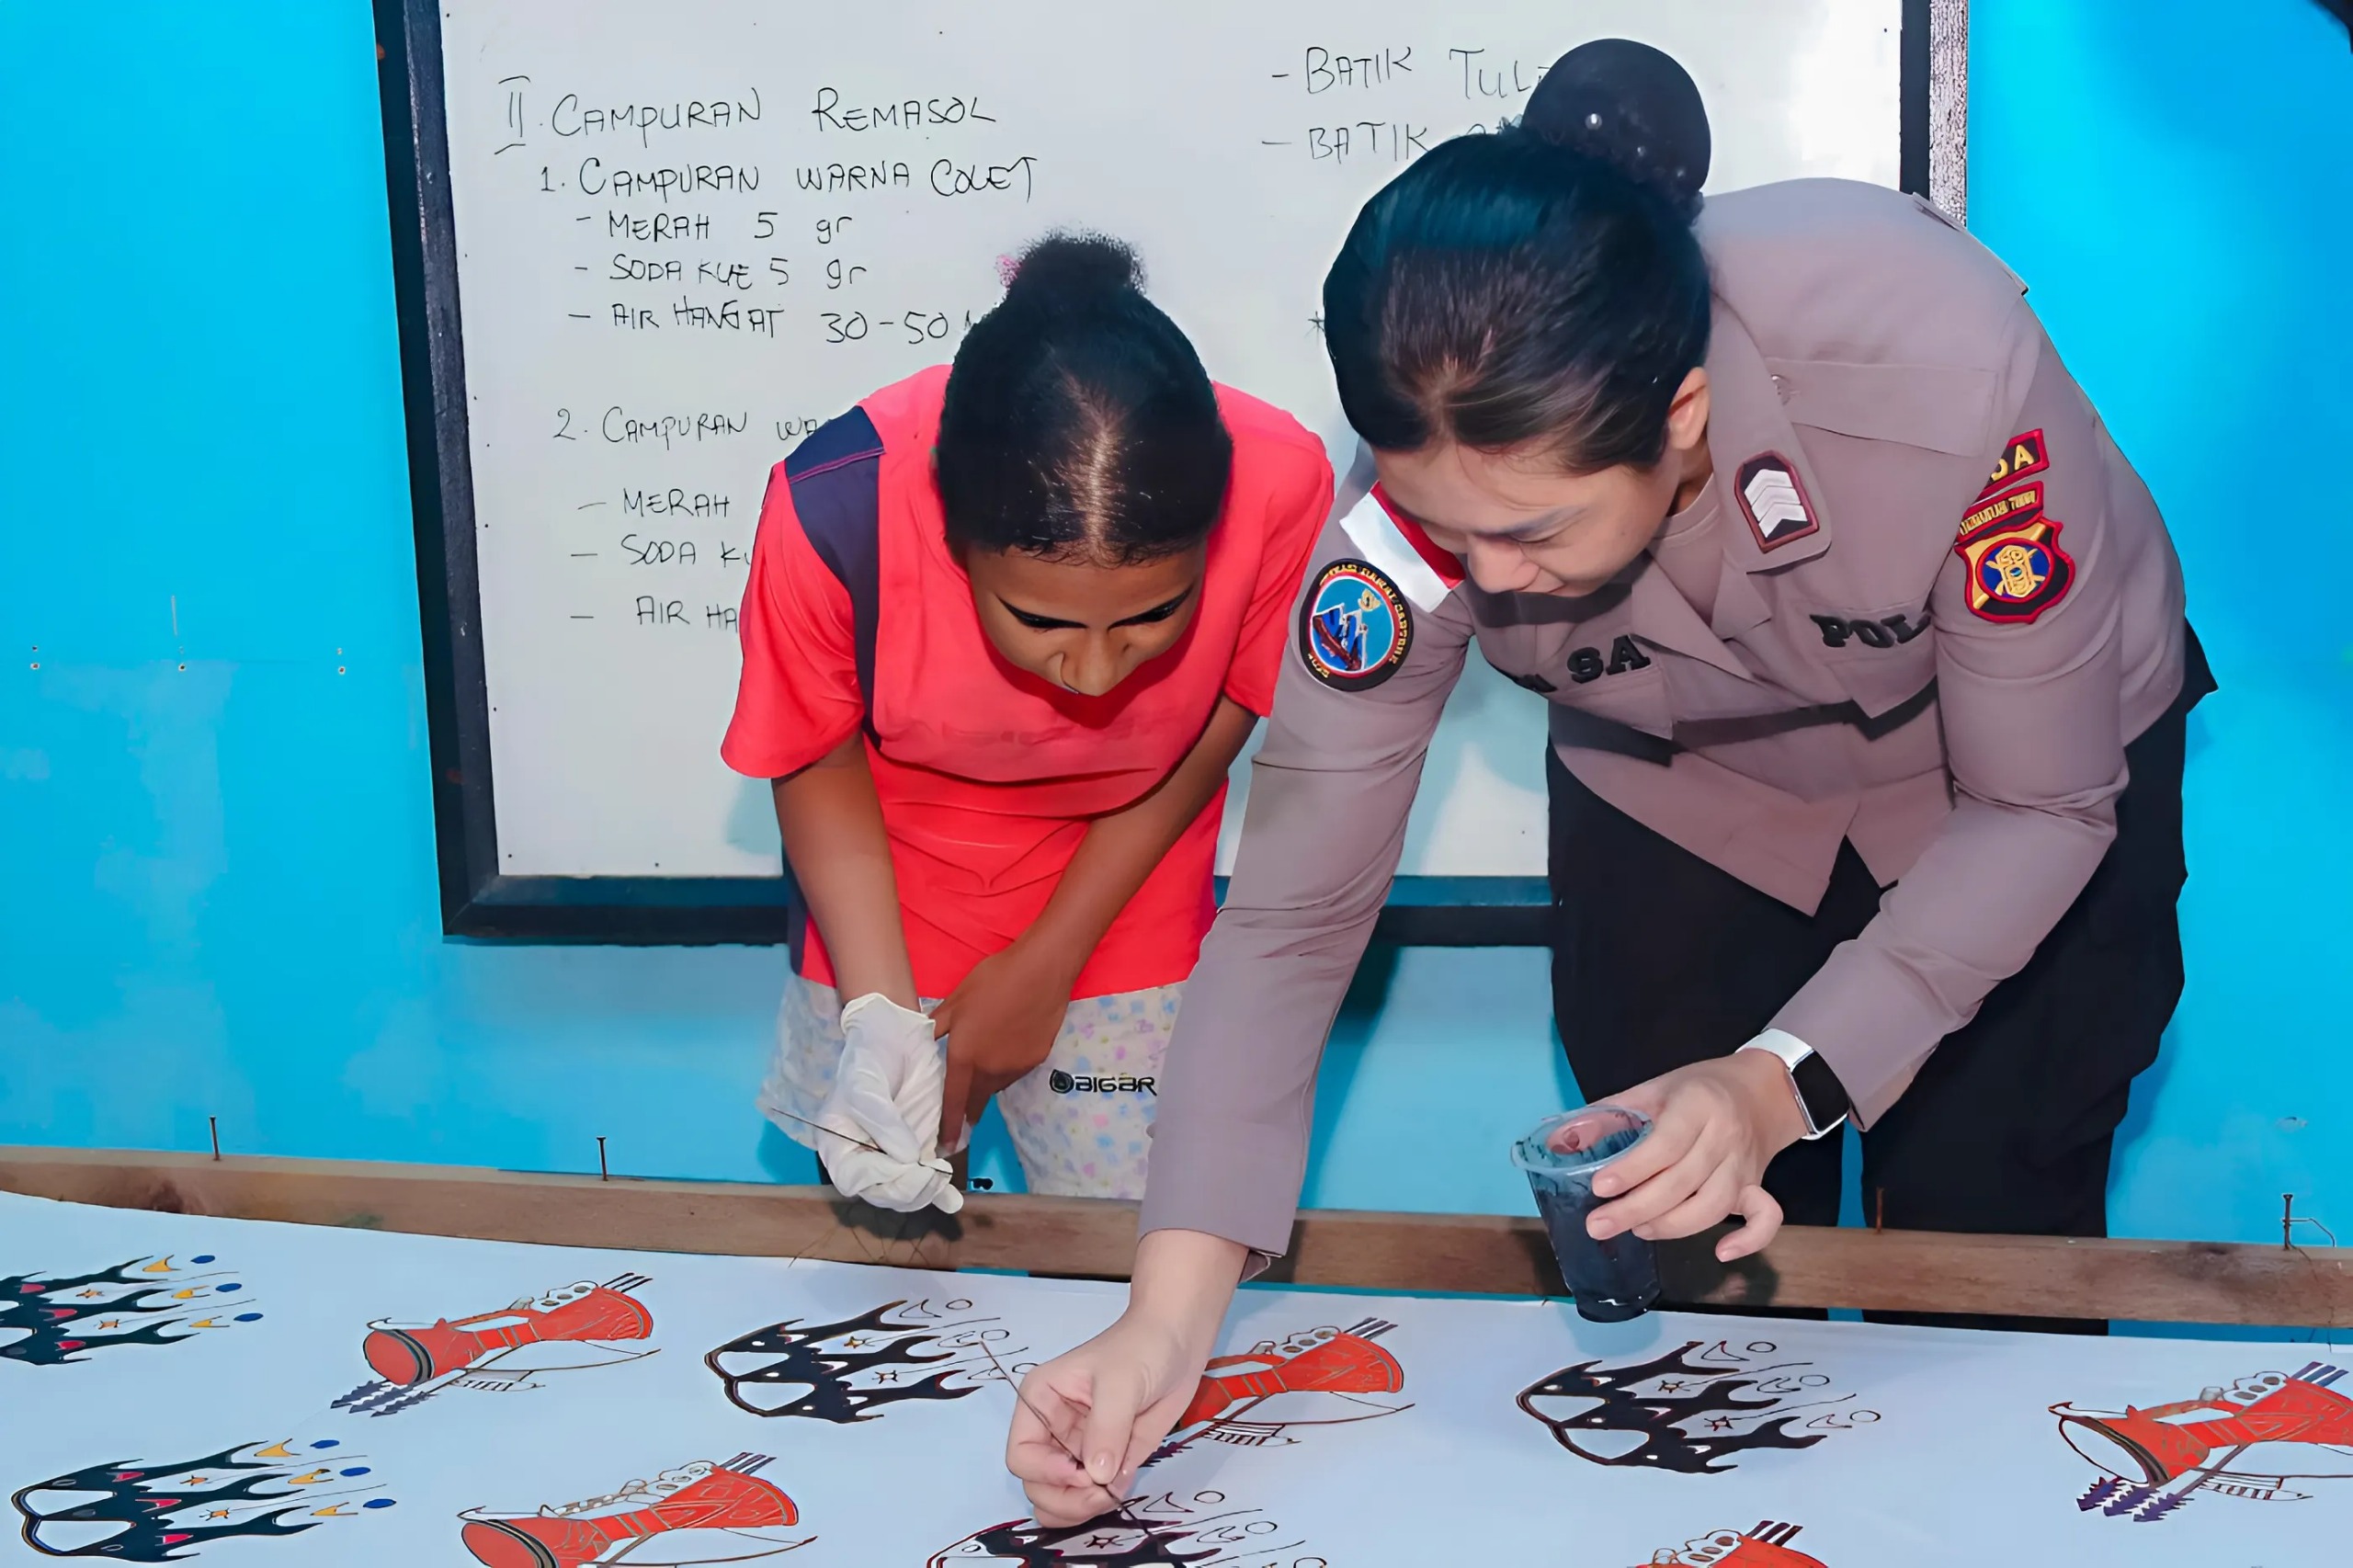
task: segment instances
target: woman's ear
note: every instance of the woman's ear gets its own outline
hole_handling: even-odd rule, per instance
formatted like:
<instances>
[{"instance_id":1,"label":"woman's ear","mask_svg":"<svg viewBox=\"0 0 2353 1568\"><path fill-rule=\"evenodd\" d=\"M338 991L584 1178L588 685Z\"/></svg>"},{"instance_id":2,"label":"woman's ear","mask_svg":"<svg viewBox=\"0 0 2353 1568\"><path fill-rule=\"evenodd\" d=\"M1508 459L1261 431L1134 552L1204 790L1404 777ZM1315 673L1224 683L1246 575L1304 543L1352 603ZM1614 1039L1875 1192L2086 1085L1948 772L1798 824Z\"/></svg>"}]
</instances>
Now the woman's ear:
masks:
<instances>
[{"instance_id":1,"label":"woman's ear","mask_svg":"<svg viewBox=\"0 0 2353 1568\"><path fill-rule=\"evenodd\" d=\"M1710 411L1710 387L1705 369L1696 367L1687 373L1672 402L1667 419L1667 445L1671 451L1688 452L1704 444Z\"/></svg>"}]
</instances>

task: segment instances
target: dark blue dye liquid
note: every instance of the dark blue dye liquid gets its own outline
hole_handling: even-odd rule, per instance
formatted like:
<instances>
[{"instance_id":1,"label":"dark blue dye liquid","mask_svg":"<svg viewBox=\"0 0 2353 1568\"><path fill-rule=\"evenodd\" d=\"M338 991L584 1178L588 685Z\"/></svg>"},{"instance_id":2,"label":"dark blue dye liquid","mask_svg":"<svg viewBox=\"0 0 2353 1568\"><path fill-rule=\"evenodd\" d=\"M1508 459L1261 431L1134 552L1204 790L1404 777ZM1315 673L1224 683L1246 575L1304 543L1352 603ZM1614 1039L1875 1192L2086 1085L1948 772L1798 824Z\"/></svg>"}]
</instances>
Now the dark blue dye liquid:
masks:
<instances>
[{"instance_id":1,"label":"dark blue dye liquid","mask_svg":"<svg viewBox=\"0 0 2353 1568\"><path fill-rule=\"evenodd\" d=\"M1654 1244L1628 1232L1603 1241L1595 1241L1586 1231L1586 1221L1595 1204L1588 1190L1539 1191L1537 1201L1567 1287L1581 1316L1596 1322L1620 1322L1643 1315L1658 1295L1659 1284Z\"/></svg>"},{"instance_id":2,"label":"dark blue dye liquid","mask_svg":"<svg viewBox=\"0 0 2353 1568\"><path fill-rule=\"evenodd\" d=\"M1597 1242L1586 1231L1586 1221L1597 1202L1587 1179L1573 1179L1555 1186L1531 1172L1531 1186L1565 1282L1581 1316L1596 1322L1620 1322L1642 1315L1657 1297L1660 1289L1654 1244L1628 1232ZM1567 1157L1596 1165L1632 1146L1647 1129L1630 1127L1610 1132L1582 1150L1550 1153L1554 1160Z\"/></svg>"}]
</instances>

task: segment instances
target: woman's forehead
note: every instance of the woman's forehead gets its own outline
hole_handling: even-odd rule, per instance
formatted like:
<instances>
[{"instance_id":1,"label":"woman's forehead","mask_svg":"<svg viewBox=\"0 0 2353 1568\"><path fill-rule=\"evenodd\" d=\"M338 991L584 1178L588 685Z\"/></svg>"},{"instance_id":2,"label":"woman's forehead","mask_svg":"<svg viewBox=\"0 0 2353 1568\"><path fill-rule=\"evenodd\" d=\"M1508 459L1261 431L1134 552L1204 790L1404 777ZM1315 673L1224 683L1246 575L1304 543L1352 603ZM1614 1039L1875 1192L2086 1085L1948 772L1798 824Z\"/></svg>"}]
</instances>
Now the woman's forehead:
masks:
<instances>
[{"instance_id":1,"label":"woman's forehead","mask_svg":"<svg viewBox=\"0 0 2353 1568\"><path fill-rule=\"evenodd\" d=\"M1573 475L1563 471L1554 458L1521 449L1498 453L1447 443L1408 452L1375 454L1385 494L1402 509L1421 521L1464 531L1503 533L1562 519L1591 504L1608 488L1608 474Z\"/></svg>"},{"instance_id":2,"label":"woman's forehead","mask_svg":"<svg viewBox=\"0 0 2353 1568\"><path fill-rule=\"evenodd\" d=\"M1154 609L1189 589L1202 575L1205 551L1197 549L1127 563L1106 563L1083 557L1050 558L1017 551L973 551L966 561L969 574L978 585L1028 612L1090 621L1118 619Z\"/></svg>"}]
</instances>

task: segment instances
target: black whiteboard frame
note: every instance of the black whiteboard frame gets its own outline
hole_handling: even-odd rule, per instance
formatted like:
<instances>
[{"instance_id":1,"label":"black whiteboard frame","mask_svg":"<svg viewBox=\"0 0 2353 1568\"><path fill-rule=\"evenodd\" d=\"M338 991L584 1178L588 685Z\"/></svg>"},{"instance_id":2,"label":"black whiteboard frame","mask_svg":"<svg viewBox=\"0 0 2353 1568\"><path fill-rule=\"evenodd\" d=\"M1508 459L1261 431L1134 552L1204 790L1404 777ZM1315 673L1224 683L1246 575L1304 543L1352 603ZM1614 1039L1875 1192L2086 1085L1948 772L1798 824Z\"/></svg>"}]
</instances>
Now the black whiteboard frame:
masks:
<instances>
[{"instance_id":1,"label":"black whiteboard frame","mask_svg":"<svg viewBox=\"0 0 2353 1568\"><path fill-rule=\"evenodd\" d=\"M515 877L499 873L459 291L438 0L373 0L417 571L438 875L444 933L459 938L644 945L790 942L799 918L790 878ZM1427 947L1545 945L1550 893L1543 877L1398 877L1373 939ZM1933 153L1957 167L1960 142L1931 127L1932 24L1965 41L1967 0L1903 0L1901 187L1931 193ZM1965 82L1936 83L1938 97L1965 103ZM1964 41L1945 59L1966 60Z\"/></svg>"}]
</instances>

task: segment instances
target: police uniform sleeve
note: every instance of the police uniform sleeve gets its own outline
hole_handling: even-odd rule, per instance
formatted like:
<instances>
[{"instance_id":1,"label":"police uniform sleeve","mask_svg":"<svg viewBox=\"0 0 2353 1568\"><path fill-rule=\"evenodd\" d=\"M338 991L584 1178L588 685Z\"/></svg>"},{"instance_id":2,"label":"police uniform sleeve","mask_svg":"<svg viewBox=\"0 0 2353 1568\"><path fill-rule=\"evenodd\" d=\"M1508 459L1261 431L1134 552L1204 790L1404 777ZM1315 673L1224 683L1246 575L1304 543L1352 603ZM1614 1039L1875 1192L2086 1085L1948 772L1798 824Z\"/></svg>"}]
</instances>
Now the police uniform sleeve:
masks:
<instances>
[{"instance_id":1,"label":"police uniform sleeve","mask_svg":"<svg viewBox=\"0 0 2353 1568\"><path fill-rule=\"evenodd\" d=\"M2126 784L2126 687L2149 673L2127 668L2125 628L2168 616L2180 626L2180 576L2155 506L2046 339L2011 437L1993 464L1994 478L1961 517L1931 595L1939 701L1955 808L1858 938L1842 945L1772 1022L1819 1051L1836 1073L1864 1126L1885 1113L1945 1036L1969 1021L1994 986L2023 967L2086 886L2114 837L2116 801Z\"/></svg>"},{"instance_id":2,"label":"police uniform sleeve","mask_svg":"<svg viewBox=\"0 0 2353 1568\"><path fill-rule=\"evenodd\" d=\"M1267 1258L1286 1250L1307 1155L1314 1082L1325 1038L1388 892L1431 735L1461 669L1472 626L1462 597L1413 562L1350 535L1391 525L1370 499L1325 527L1309 558L1263 745L1254 763L1242 838L1228 893L1188 983L1163 1071L1141 1228L1197 1230L1240 1242Z\"/></svg>"}]
</instances>

